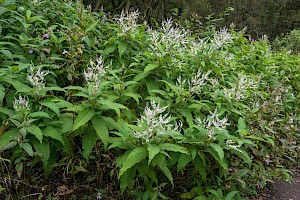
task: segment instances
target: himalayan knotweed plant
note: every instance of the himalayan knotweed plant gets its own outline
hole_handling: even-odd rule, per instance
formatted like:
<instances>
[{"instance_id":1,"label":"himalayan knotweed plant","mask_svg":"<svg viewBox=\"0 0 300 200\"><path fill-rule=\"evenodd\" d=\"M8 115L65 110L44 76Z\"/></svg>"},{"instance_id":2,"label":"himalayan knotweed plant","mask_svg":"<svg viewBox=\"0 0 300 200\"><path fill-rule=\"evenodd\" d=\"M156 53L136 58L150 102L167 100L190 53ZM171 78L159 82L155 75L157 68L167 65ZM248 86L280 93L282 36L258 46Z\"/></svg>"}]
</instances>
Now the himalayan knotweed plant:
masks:
<instances>
[{"instance_id":1,"label":"himalayan knotweed plant","mask_svg":"<svg viewBox=\"0 0 300 200\"><path fill-rule=\"evenodd\" d=\"M208 77L211 72L211 71L204 73L200 70L197 71L197 72L190 80L186 81L186 79L182 79L182 77L180 76L177 77L177 81L176 86L180 88L180 92L182 95L182 91L186 90L185 89L185 83L188 82L188 87L189 97L192 98L194 94L200 94L201 92L201 87L207 84L207 81L211 80Z\"/></svg>"},{"instance_id":2,"label":"himalayan knotweed plant","mask_svg":"<svg viewBox=\"0 0 300 200\"><path fill-rule=\"evenodd\" d=\"M166 52L170 52L172 54L176 54L176 53L180 54L185 50L186 46L189 42L188 38L188 34L185 30L177 28L172 27L172 23L173 23L171 19L162 22L162 26L161 31L154 30L150 28L146 31L150 34L150 38L152 42L152 44L150 44L150 49L152 53L156 53L159 56L161 56L161 53L159 53L159 45L164 45L164 46Z\"/></svg>"},{"instance_id":3,"label":"himalayan knotweed plant","mask_svg":"<svg viewBox=\"0 0 300 200\"><path fill-rule=\"evenodd\" d=\"M228 28L221 28L220 31L216 31L214 34L214 37L213 42L216 46L218 48L222 47L224 44L228 44L231 43L233 38L231 34L227 29Z\"/></svg>"},{"instance_id":4,"label":"himalayan knotweed plant","mask_svg":"<svg viewBox=\"0 0 300 200\"><path fill-rule=\"evenodd\" d=\"M242 74L239 74L238 76L238 80L234 87L233 87L230 89L224 88L225 96L229 98L229 99L233 99L237 101L239 101L244 99L247 97L247 93L248 89L254 89L258 87L258 83L253 79Z\"/></svg>"},{"instance_id":5,"label":"himalayan knotweed plant","mask_svg":"<svg viewBox=\"0 0 300 200\"><path fill-rule=\"evenodd\" d=\"M45 83L44 80L45 76L49 74L49 72L47 71L42 71L42 70L40 67L36 72L31 66L30 71L30 72L27 78L34 87L34 93L38 95L40 94L41 90L41 89L45 87Z\"/></svg>"},{"instance_id":6,"label":"himalayan knotweed plant","mask_svg":"<svg viewBox=\"0 0 300 200\"><path fill-rule=\"evenodd\" d=\"M30 110L29 101L30 100L26 97L22 97L21 95L19 95L19 99L14 98L16 99L15 100L13 104L13 107L15 111L26 111Z\"/></svg>"},{"instance_id":7,"label":"himalayan knotweed plant","mask_svg":"<svg viewBox=\"0 0 300 200\"><path fill-rule=\"evenodd\" d=\"M214 112L210 112L211 115L206 117L206 119L202 120L199 118L196 120L198 124L198 126L203 127L208 130L208 137L214 139L215 139L216 131L225 130L226 130L226 126L229 125L228 120L225 116L223 119L219 119L220 115L222 115L217 112L217 107Z\"/></svg>"},{"instance_id":8,"label":"himalayan knotweed plant","mask_svg":"<svg viewBox=\"0 0 300 200\"><path fill-rule=\"evenodd\" d=\"M155 101L151 101L150 103L150 107L148 102L145 108L144 113L138 121L138 126L140 129L140 131L135 131L134 134L135 137L141 139L142 141L147 143L152 139L159 135L163 135L168 131L179 131L181 128L181 124L175 124L175 125L171 123L172 119L170 118L172 117L167 114L163 114L166 110L168 106L162 107L160 107L160 103L155 104Z\"/></svg>"},{"instance_id":9,"label":"himalayan knotweed plant","mask_svg":"<svg viewBox=\"0 0 300 200\"><path fill-rule=\"evenodd\" d=\"M103 77L106 73L106 67L104 67L102 57L100 57L96 59L96 63L92 61L90 61L90 66L84 72L84 77L87 83L88 87L89 95L95 96L99 90L100 84Z\"/></svg>"},{"instance_id":10,"label":"himalayan knotweed plant","mask_svg":"<svg viewBox=\"0 0 300 200\"><path fill-rule=\"evenodd\" d=\"M136 29L137 25L137 21L139 14L139 12L137 11L127 12L123 10L121 14L118 18L115 18L115 19L119 25L123 33L124 34L128 32L129 31L134 31Z\"/></svg>"}]
</instances>

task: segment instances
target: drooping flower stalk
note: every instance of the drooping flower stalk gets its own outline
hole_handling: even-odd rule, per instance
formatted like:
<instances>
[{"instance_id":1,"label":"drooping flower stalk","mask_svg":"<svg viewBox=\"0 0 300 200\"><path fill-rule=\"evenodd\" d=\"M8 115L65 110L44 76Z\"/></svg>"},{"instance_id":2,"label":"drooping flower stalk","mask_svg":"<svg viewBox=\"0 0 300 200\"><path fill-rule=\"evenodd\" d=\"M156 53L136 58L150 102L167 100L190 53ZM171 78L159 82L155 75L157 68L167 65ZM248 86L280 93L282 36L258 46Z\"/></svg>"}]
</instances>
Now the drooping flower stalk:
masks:
<instances>
[{"instance_id":1,"label":"drooping flower stalk","mask_svg":"<svg viewBox=\"0 0 300 200\"><path fill-rule=\"evenodd\" d=\"M160 103L155 104L155 101L150 101L150 107L148 102L146 106L144 113L138 121L138 126L143 130L141 131L135 131L134 134L135 137L141 139L146 143L150 141L150 139L154 138L158 135L162 135L167 131L173 130L174 131L178 131L180 130L182 125L179 123L180 124L175 124L169 123L172 121L170 116L168 114L163 114L166 110L168 106L162 107L160 107Z\"/></svg>"},{"instance_id":2,"label":"drooping flower stalk","mask_svg":"<svg viewBox=\"0 0 300 200\"><path fill-rule=\"evenodd\" d=\"M84 72L84 77L86 81L88 86L89 94L95 96L97 93L99 89L101 81L103 77L106 73L106 68L105 70L104 63L102 57L100 57L96 59L96 63L92 61L90 61L90 65L89 66Z\"/></svg>"},{"instance_id":3,"label":"drooping flower stalk","mask_svg":"<svg viewBox=\"0 0 300 200\"><path fill-rule=\"evenodd\" d=\"M15 100L13 104L13 107L15 111L26 111L30 110L29 101L28 97L22 96L20 94L18 99L15 98Z\"/></svg>"},{"instance_id":4,"label":"drooping flower stalk","mask_svg":"<svg viewBox=\"0 0 300 200\"><path fill-rule=\"evenodd\" d=\"M231 43L233 38L231 34L227 29L228 28L221 28L220 31L216 31L214 34L214 37L213 42L216 46L218 48L222 47L224 44L228 44Z\"/></svg>"},{"instance_id":5,"label":"drooping flower stalk","mask_svg":"<svg viewBox=\"0 0 300 200\"><path fill-rule=\"evenodd\" d=\"M209 138L213 138L213 140L216 134L216 131L221 130L225 130L227 125L229 125L228 120L229 119L225 117L222 119L218 118L220 117L220 115L217 111L217 107L214 112L210 112L211 115L206 117L204 120L202 120L199 118L196 119L196 121L198 124L198 126L203 127L208 130L208 134Z\"/></svg>"},{"instance_id":6,"label":"drooping flower stalk","mask_svg":"<svg viewBox=\"0 0 300 200\"><path fill-rule=\"evenodd\" d=\"M119 25L122 30L123 35L129 31L134 31L136 29L137 25L137 21L139 14L139 13L136 9L136 11L127 12L123 10L117 19L116 17L115 19Z\"/></svg>"},{"instance_id":7,"label":"drooping flower stalk","mask_svg":"<svg viewBox=\"0 0 300 200\"><path fill-rule=\"evenodd\" d=\"M49 74L49 71L43 71L42 68L40 68L37 70L35 71L31 66L30 71L30 75L27 77L30 82L34 87L34 93L38 95L40 94L41 89L45 87L45 83L44 80L45 76Z\"/></svg>"}]
</instances>

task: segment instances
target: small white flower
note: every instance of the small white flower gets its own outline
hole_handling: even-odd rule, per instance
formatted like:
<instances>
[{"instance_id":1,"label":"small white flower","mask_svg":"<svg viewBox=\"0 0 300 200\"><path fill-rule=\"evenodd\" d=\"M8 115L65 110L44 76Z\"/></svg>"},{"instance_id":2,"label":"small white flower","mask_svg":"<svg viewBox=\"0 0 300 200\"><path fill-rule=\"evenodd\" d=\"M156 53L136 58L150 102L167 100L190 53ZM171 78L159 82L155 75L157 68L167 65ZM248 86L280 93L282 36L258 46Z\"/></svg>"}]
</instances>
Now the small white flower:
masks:
<instances>
[{"instance_id":1,"label":"small white flower","mask_svg":"<svg viewBox=\"0 0 300 200\"><path fill-rule=\"evenodd\" d=\"M102 78L105 76L106 72L102 58L103 57L100 57L96 59L96 62L98 63L94 63L91 59L90 64L90 66L84 72L84 77L86 81L89 88L89 91L90 95L96 95L96 94L99 89Z\"/></svg>"},{"instance_id":2,"label":"small white flower","mask_svg":"<svg viewBox=\"0 0 300 200\"><path fill-rule=\"evenodd\" d=\"M117 19L116 17L115 19L119 25L122 30L123 34L128 32L129 31L134 31L136 29L137 25L137 21L139 14L140 13L136 10L137 11L126 12L123 10Z\"/></svg>"},{"instance_id":3,"label":"small white flower","mask_svg":"<svg viewBox=\"0 0 300 200\"><path fill-rule=\"evenodd\" d=\"M14 98L16 99L15 100L13 104L13 107L15 111L23 111L30 110L29 103L29 99L27 97L23 97L20 95L19 94L19 99Z\"/></svg>"},{"instance_id":4,"label":"small white flower","mask_svg":"<svg viewBox=\"0 0 300 200\"><path fill-rule=\"evenodd\" d=\"M215 32L214 35L213 43L218 47L216 48L219 48L225 44L227 44L231 43L233 38L231 34L227 29L228 28L221 28L220 31Z\"/></svg>"},{"instance_id":5,"label":"small white flower","mask_svg":"<svg viewBox=\"0 0 300 200\"><path fill-rule=\"evenodd\" d=\"M254 89L258 87L258 83L252 78L248 77L247 76L243 74L239 74L237 78L237 82L236 82L235 86L230 89L224 88L224 93L226 97L238 101L245 99L247 96L247 90L250 89Z\"/></svg>"},{"instance_id":6,"label":"small white flower","mask_svg":"<svg viewBox=\"0 0 300 200\"><path fill-rule=\"evenodd\" d=\"M63 50L62 54L64 55L68 53L68 51L64 49Z\"/></svg>"},{"instance_id":7,"label":"small white flower","mask_svg":"<svg viewBox=\"0 0 300 200\"><path fill-rule=\"evenodd\" d=\"M27 77L30 82L35 88L35 92L36 94L40 94L40 90L45 87L45 83L44 80L45 76L49 74L49 71L42 71L42 68L40 68L37 70L35 71L31 66L30 71L30 75L27 76L29 77Z\"/></svg>"},{"instance_id":8,"label":"small white flower","mask_svg":"<svg viewBox=\"0 0 300 200\"><path fill-rule=\"evenodd\" d=\"M157 135L163 135L166 131L171 130L177 131L181 129L182 125L182 123L176 124L174 125L170 123L171 121L171 116L169 116L168 112L167 114L163 114L166 110L168 106L162 107L161 108L159 103L156 104L154 100L150 102L151 107L147 102L144 113L138 121L138 126L143 130L139 132L135 130L134 135L137 138L142 139L145 143L149 142L151 138L155 137Z\"/></svg>"},{"instance_id":9,"label":"small white flower","mask_svg":"<svg viewBox=\"0 0 300 200\"><path fill-rule=\"evenodd\" d=\"M228 120L225 116L223 119L219 119L220 115L217 111L217 107L214 112L210 112L211 115L206 117L204 120L202 120L199 118L196 119L196 121L198 124L198 126L203 127L208 130L208 134L209 138L214 138L215 135L217 130L224 130L227 128L225 127L229 125Z\"/></svg>"},{"instance_id":10,"label":"small white flower","mask_svg":"<svg viewBox=\"0 0 300 200\"><path fill-rule=\"evenodd\" d=\"M201 73L203 72L199 70L200 71L197 71L196 75L192 77L192 78L189 82L188 80L189 88L189 92L192 94L197 93L195 94L199 94L201 89L200 90L201 86L206 85L208 78L208 77L211 72L212 71L208 71L208 72L204 74L205 73Z\"/></svg>"}]
</instances>

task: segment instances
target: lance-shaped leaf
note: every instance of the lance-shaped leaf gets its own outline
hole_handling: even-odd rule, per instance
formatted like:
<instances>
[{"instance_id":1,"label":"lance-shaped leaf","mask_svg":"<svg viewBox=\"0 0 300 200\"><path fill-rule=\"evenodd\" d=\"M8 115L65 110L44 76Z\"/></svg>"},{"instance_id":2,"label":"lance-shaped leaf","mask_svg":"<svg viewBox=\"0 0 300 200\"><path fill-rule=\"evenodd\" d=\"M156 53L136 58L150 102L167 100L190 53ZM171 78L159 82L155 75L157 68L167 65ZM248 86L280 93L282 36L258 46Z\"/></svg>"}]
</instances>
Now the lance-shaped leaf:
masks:
<instances>
[{"instance_id":1,"label":"lance-shaped leaf","mask_svg":"<svg viewBox=\"0 0 300 200\"><path fill-rule=\"evenodd\" d=\"M179 145L175 144L167 143L162 143L164 144L159 144L158 147L162 150L177 152L183 153L189 155L189 153L187 149Z\"/></svg>"},{"instance_id":2,"label":"lance-shaped leaf","mask_svg":"<svg viewBox=\"0 0 300 200\"><path fill-rule=\"evenodd\" d=\"M33 124L26 128L27 131L32 134L42 143L43 135L42 130L37 126Z\"/></svg>"},{"instance_id":3,"label":"lance-shaped leaf","mask_svg":"<svg viewBox=\"0 0 300 200\"><path fill-rule=\"evenodd\" d=\"M75 120L73 127L73 131L77 130L79 127L87 123L94 115L95 111L93 109L89 108L84 108L86 109L81 110L78 115L78 116Z\"/></svg>"},{"instance_id":4,"label":"lance-shaped leaf","mask_svg":"<svg viewBox=\"0 0 300 200\"><path fill-rule=\"evenodd\" d=\"M122 165L121 170L120 168L119 179L122 175L122 174L132 167L136 164L141 162L142 161L148 156L148 152L145 146L140 146L142 147L138 147L131 151L126 160Z\"/></svg>"},{"instance_id":5,"label":"lance-shaped leaf","mask_svg":"<svg viewBox=\"0 0 300 200\"><path fill-rule=\"evenodd\" d=\"M160 148L156 145L151 145L153 144L148 143L147 148L149 155L148 165L149 165L154 157L160 152Z\"/></svg>"},{"instance_id":6,"label":"lance-shaped leaf","mask_svg":"<svg viewBox=\"0 0 300 200\"><path fill-rule=\"evenodd\" d=\"M109 136L109 134L107 126L104 120L98 116L94 116L91 121L94 128L97 134L103 143L106 150L108 144Z\"/></svg>"}]
</instances>

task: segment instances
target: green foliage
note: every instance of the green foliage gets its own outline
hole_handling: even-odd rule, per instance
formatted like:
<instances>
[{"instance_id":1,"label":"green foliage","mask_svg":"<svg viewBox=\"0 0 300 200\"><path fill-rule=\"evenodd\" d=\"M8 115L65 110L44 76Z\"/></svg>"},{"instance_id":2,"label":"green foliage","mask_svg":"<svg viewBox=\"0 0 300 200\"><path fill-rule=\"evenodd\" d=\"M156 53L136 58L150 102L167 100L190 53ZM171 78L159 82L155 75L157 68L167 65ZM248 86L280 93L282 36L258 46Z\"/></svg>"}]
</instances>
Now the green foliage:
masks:
<instances>
[{"instance_id":1,"label":"green foliage","mask_svg":"<svg viewBox=\"0 0 300 200\"><path fill-rule=\"evenodd\" d=\"M273 51L267 40L248 41L244 33L224 28L218 30L214 25L215 21L208 19L211 23L201 38L173 25L171 20L164 21L161 27L156 29L137 23L137 13L133 12L112 18L103 12L93 13L77 2L47 1L7 1L1 2L0 39L0 151L3 158L10 161L9 165L13 175L20 179L28 177L29 172L43 166L45 177L49 179L54 172L62 170L64 176L80 177L101 187L106 187L103 176L112 181L116 189L119 181L118 195L139 199L176 199L180 197L188 199L241 199L248 194L254 194L258 188L277 177L289 178L286 159L298 163L299 113L299 56L282 51ZM4 180L0 179L0 189L5 195L20 198L22 194L15 194L11 188L1 189ZM111 191L101 191L107 199ZM7 171L4 166L0 172L7 175Z\"/></svg>"},{"instance_id":2,"label":"green foliage","mask_svg":"<svg viewBox=\"0 0 300 200\"><path fill-rule=\"evenodd\" d=\"M273 41L273 46L275 50L284 50L284 49L293 53L297 53L296 54L300 52L300 30L295 30L297 29L290 31L289 33L284 36L278 37Z\"/></svg>"}]
</instances>

